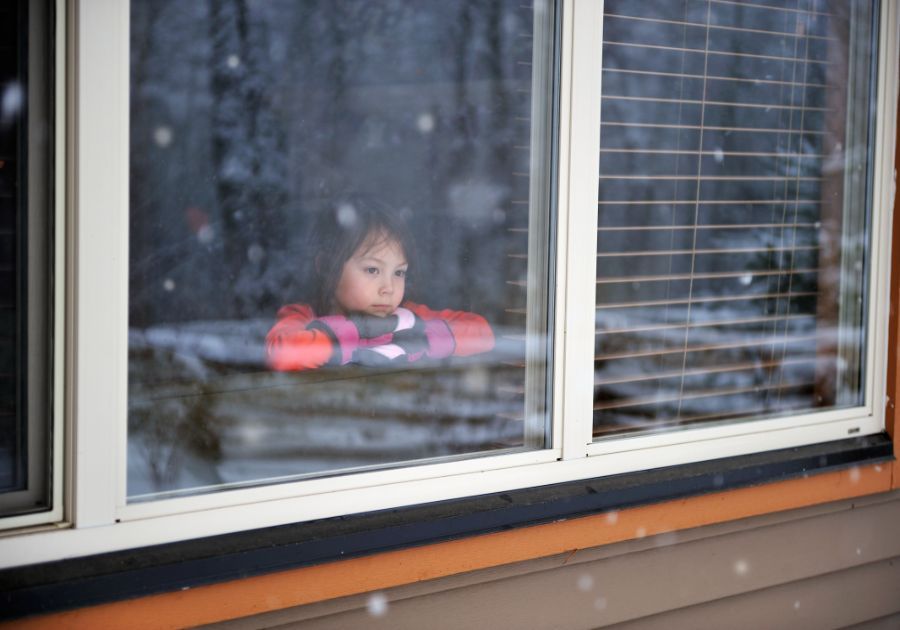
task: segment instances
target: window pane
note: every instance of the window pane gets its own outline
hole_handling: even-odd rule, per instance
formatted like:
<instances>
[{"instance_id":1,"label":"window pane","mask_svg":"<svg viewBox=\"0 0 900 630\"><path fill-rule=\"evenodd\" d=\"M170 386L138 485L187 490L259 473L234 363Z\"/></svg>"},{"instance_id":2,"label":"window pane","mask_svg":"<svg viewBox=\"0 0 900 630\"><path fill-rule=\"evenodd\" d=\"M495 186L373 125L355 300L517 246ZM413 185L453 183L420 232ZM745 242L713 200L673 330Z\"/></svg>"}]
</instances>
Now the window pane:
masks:
<instances>
[{"instance_id":1,"label":"window pane","mask_svg":"<svg viewBox=\"0 0 900 630\"><path fill-rule=\"evenodd\" d=\"M52 166L51 151L52 74L50 70L50 14L45 3L20 0L0 5L0 178L0 515L7 516L50 509L50 401L47 370L48 329L46 308L49 290L47 236Z\"/></svg>"},{"instance_id":2,"label":"window pane","mask_svg":"<svg viewBox=\"0 0 900 630\"><path fill-rule=\"evenodd\" d=\"M783 0L776 2L632 2L609 0L605 4L598 225L594 439L628 432L670 430L688 425L853 406L863 403L869 203L869 162L875 52L874 3L818 0Z\"/></svg>"},{"instance_id":3,"label":"window pane","mask_svg":"<svg viewBox=\"0 0 900 630\"><path fill-rule=\"evenodd\" d=\"M215 0L207 3L133 0L131 14L131 159L128 495L134 500L466 456L543 449L546 437L546 296L548 251L549 99L552 22L548 2L530 2L280 1Z\"/></svg>"}]
</instances>

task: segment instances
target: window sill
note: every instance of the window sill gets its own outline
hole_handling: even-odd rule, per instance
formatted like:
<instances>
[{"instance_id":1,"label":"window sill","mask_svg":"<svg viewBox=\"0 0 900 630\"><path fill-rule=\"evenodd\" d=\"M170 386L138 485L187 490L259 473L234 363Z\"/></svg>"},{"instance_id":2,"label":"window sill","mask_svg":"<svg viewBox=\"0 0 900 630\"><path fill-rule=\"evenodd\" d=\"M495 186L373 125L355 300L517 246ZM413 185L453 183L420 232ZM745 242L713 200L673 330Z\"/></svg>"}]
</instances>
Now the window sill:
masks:
<instances>
[{"instance_id":1,"label":"window sill","mask_svg":"<svg viewBox=\"0 0 900 630\"><path fill-rule=\"evenodd\" d=\"M891 440L883 434L687 465L389 510L250 531L10 569L0 572L3 618L41 614L240 579L333 561L592 515L710 493L727 491L893 460Z\"/></svg>"}]
</instances>

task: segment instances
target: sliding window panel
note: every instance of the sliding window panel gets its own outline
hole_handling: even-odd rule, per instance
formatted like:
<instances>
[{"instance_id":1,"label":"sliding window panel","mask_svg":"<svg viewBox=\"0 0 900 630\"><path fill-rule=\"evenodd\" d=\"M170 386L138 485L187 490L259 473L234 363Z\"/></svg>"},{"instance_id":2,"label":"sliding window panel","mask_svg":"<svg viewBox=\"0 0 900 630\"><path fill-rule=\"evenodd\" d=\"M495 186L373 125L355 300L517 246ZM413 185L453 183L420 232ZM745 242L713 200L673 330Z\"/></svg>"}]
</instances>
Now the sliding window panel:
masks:
<instances>
[{"instance_id":1,"label":"sliding window panel","mask_svg":"<svg viewBox=\"0 0 900 630\"><path fill-rule=\"evenodd\" d=\"M54 437L50 372L51 366L50 274L52 262L49 236L52 228L54 168L53 3L18 0L0 6L0 189L0 516L6 517L1 527L26 525L59 517L59 488L53 489Z\"/></svg>"},{"instance_id":2,"label":"sliding window panel","mask_svg":"<svg viewBox=\"0 0 900 630\"><path fill-rule=\"evenodd\" d=\"M253 2L234 0L193 3L135 0L131 3L130 174L127 496L133 502L397 467L549 448L549 322L551 101L555 35L553 2L439 2L354 1Z\"/></svg>"},{"instance_id":3,"label":"sliding window panel","mask_svg":"<svg viewBox=\"0 0 900 630\"><path fill-rule=\"evenodd\" d=\"M594 440L864 405L871 246L871 191L878 3L789 0L768 3L707 1L643 2L605 2L598 216L594 414Z\"/></svg>"}]
</instances>

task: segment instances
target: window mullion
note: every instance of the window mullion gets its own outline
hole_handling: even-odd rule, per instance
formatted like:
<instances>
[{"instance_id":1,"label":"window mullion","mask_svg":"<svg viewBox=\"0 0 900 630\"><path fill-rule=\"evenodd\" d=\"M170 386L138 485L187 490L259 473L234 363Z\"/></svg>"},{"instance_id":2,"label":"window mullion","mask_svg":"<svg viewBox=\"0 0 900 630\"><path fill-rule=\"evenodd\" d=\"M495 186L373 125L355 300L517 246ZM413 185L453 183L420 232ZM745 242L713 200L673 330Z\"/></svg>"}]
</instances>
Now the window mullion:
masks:
<instances>
[{"instance_id":1,"label":"window mullion","mask_svg":"<svg viewBox=\"0 0 900 630\"><path fill-rule=\"evenodd\" d=\"M563 393L560 412L563 422L561 441L564 459L583 457L591 437L592 418L594 345L591 341L595 336L594 311L596 288L597 195L599 165L600 89L602 50L603 3L581 0L565 4L564 12L563 75L561 85L560 179L560 276L565 282L560 282L557 321L563 325L556 333L563 338L562 369L557 371L557 383Z\"/></svg>"},{"instance_id":2,"label":"window mullion","mask_svg":"<svg viewBox=\"0 0 900 630\"><path fill-rule=\"evenodd\" d=\"M75 158L75 281L74 402L74 494L73 517L77 527L114 523L117 503L121 501L124 452L124 427L127 375L125 367L126 330L128 167L128 4L112 0L94 0L78 3L75 18L78 87L76 91Z\"/></svg>"}]
</instances>

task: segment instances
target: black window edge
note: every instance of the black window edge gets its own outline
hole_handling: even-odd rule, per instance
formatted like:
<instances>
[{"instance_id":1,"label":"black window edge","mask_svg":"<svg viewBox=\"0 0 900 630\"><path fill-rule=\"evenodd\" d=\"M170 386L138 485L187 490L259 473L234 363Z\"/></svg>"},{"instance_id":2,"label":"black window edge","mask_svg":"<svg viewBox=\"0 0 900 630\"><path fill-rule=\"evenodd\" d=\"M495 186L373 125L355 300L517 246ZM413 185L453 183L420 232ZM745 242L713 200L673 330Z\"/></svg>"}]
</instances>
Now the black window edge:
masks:
<instances>
[{"instance_id":1,"label":"black window edge","mask_svg":"<svg viewBox=\"0 0 900 630\"><path fill-rule=\"evenodd\" d=\"M624 474L325 519L31 565L0 571L0 620L49 613L240 579L338 560L596 514L709 493L745 487L894 460L891 439L883 434ZM29 544L27 535L22 537L22 545Z\"/></svg>"}]
</instances>

